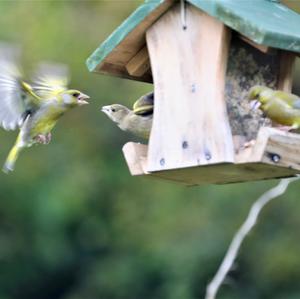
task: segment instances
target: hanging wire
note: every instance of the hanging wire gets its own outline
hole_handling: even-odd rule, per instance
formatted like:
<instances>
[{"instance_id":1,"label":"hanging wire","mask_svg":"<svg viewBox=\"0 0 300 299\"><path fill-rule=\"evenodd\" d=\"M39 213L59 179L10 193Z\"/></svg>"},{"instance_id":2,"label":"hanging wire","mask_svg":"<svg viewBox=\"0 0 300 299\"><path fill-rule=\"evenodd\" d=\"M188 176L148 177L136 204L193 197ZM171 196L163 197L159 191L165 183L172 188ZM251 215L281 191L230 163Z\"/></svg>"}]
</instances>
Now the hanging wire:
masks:
<instances>
[{"instance_id":1,"label":"hanging wire","mask_svg":"<svg viewBox=\"0 0 300 299\"><path fill-rule=\"evenodd\" d=\"M183 30L186 30L187 29L186 20L186 9L185 0L181 0L181 21Z\"/></svg>"}]
</instances>

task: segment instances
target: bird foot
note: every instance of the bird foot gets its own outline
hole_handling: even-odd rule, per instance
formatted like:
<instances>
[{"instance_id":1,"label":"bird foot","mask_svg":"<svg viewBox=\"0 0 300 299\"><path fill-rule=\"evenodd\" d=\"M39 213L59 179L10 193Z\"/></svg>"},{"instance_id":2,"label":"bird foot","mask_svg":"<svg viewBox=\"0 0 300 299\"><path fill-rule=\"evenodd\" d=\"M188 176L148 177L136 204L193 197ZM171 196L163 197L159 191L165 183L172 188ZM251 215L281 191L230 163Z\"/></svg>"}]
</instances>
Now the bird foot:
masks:
<instances>
[{"instance_id":1,"label":"bird foot","mask_svg":"<svg viewBox=\"0 0 300 299\"><path fill-rule=\"evenodd\" d=\"M256 140L253 139L253 140L248 141L243 144L243 147L244 149L252 147L255 145Z\"/></svg>"},{"instance_id":2,"label":"bird foot","mask_svg":"<svg viewBox=\"0 0 300 299\"><path fill-rule=\"evenodd\" d=\"M50 132L45 135L46 137L46 144L49 144L51 142L52 136L51 132Z\"/></svg>"},{"instance_id":3,"label":"bird foot","mask_svg":"<svg viewBox=\"0 0 300 299\"><path fill-rule=\"evenodd\" d=\"M276 129L283 130L281 131L288 132L292 130L294 130L297 128L294 126L276 126Z\"/></svg>"},{"instance_id":4,"label":"bird foot","mask_svg":"<svg viewBox=\"0 0 300 299\"><path fill-rule=\"evenodd\" d=\"M51 140L51 133L47 133L46 135L40 134L39 134L34 138L37 143L44 144L44 145L49 144L49 143Z\"/></svg>"}]
</instances>

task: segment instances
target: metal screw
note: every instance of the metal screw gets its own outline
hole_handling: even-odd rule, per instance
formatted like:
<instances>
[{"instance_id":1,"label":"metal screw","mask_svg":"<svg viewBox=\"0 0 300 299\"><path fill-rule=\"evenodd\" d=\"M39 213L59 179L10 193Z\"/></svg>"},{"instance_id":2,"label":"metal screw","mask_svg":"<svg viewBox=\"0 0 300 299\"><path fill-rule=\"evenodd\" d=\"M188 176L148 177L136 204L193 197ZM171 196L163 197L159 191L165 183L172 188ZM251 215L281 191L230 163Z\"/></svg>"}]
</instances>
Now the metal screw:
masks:
<instances>
[{"instance_id":1,"label":"metal screw","mask_svg":"<svg viewBox=\"0 0 300 299\"><path fill-rule=\"evenodd\" d=\"M188 142L187 141L183 141L182 146L183 150L184 149L188 148Z\"/></svg>"},{"instance_id":2,"label":"metal screw","mask_svg":"<svg viewBox=\"0 0 300 299\"><path fill-rule=\"evenodd\" d=\"M211 160L211 158L212 158L210 153L205 153L205 156L206 160Z\"/></svg>"},{"instance_id":3,"label":"metal screw","mask_svg":"<svg viewBox=\"0 0 300 299\"><path fill-rule=\"evenodd\" d=\"M271 158L274 163L278 163L280 160L280 156L276 154L273 154Z\"/></svg>"},{"instance_id":4,"label":"metal screw","mask_svg":"<svg viewBox=\"0 0 300 299\"><path fill-rule=\"evenodd\" d=\"M267 152L266 155L272 162L277 163L279 162L281 158L280 155L276 154L277 153Z\"/></svg>"}]
</instances>

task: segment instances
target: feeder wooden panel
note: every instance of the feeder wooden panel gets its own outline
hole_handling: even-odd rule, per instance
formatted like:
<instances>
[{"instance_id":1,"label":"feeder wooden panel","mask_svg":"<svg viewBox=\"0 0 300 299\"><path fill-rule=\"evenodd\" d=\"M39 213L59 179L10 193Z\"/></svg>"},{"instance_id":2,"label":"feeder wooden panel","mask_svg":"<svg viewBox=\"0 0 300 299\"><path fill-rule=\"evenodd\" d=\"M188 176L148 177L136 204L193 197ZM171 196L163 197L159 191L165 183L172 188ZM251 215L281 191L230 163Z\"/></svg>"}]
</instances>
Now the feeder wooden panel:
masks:
<instances>
[{"instance_id":1,"label":"feeder wooden panel","mask_svg":"<svg viewBox=\"0 0 300 299\"><path fill-rule=\"evenodd\" d=\"M180 14L180 6L178 5L171 9L147 31L146 36L151 63L154 86L155 102L153 124L149 142L148 165L148 171L154 171L188 167L213 163L234 162L232 137L227 114L224 93L226 65L230 38L230 32L228 28L214 18L191 6L186 10L187 30L183 30Z\"/></svg>"}]
</instances>

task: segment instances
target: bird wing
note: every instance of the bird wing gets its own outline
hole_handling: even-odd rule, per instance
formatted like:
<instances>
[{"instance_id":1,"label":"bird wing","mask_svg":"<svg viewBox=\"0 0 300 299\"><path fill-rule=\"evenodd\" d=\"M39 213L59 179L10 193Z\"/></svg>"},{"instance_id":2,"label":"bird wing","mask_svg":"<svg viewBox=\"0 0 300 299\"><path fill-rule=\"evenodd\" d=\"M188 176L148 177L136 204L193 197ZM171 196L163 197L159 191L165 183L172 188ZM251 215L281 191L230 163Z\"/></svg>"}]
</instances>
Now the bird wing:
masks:
<instances>
[{"instance_id":1,"label":"bird wing","mask_svg":"<svg viewBox=\"0 0 300 299\"><path fill-rule=\"evenodd\" d=\"M141 97L134 103L133 108L133 112L137 115L144 115L142 116L153 114L154 104L154 93L152 92L149 93Z\"/></svg>"},{"instance_id":2,"label":"bird wing","mask_svg":"<svg viewBox=\"0 0 300 299\"><path fill-rule=\"evenodd\" d=\"M300 109L300 98L296 95L289 93L281 91L278 91L274 94L276 98L286 103L291 108L296 109Z\"/></svg>"},{"instance_id":3,"label":"bird wing","mask_svg":"<svg viewBox=\"0 0 300 299\"><path fill-rule=\"evenodd\" d=\"M56 95L65 90L66 90L69 82L69 73L68 68L65 64L44 63L39 64L34 73L33 78L33 82L32 86L34 93L42 99L47 99L55 97Z\"/></svg>"},{"instance_id":4,"label":"bird wing","mask_svg":"<svg viewBox=\"0 0 300 299\"><path fill-rule=\"evenodd\" d=\"M26 116L26 112L27 108L25 103L26 93L23 88L21 82L21 72L18 66L17 60L19 60L20 52L16 46L9 44L4 43L0 43L0 126L7 130L13 130L21 126Z\"/></svg>"}]
</instances>

